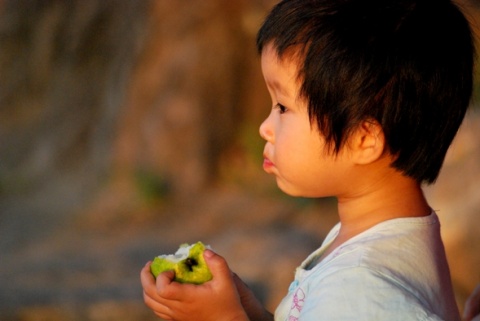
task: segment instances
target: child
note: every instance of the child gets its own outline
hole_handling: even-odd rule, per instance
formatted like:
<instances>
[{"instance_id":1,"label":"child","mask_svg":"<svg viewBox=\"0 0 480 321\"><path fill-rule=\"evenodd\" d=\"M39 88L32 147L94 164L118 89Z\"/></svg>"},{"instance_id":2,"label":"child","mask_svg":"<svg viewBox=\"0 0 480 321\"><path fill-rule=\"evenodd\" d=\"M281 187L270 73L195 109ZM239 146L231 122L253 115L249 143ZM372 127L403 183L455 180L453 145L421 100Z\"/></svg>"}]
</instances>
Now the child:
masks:
<instances>
[{"instance_id":1,"label":"child","mask_svg":"<svg viewBox=\"0 0 480 321\"><path fill-rule=\"evenodd\" d=\"M307 197L336 196L340 221L327 236L320 248L309 256L298 268L288 293L275 312L275 321L308 320L461 320L455 302L437 216L424 198L420 185L434 182L441 168L446 152L464 117L472 90L473 49L471 33L467 21L457 8L448 0L284 0L274 8L259 31L257 40L263 74L272 100L272 111L260 128L260 134L266 140L263 168L275 177L279 188L289 195ZM273 320L272 315L265 311L253 294L229 269L224 259L209 250L204 256L212 271L213 280L200 286L172 283L173 272L164 272L154 281L147 264L141 274L145 303L159 316L169 320Z\"/></svg>"},{"instance_id":2,"label":"child","mask_svg":"<svg viewBox=\"0 0 480 321\"><path fill-rule=\"evenodd\" d=\"M480 284L477 284L476 288L473 291L466 301L463 315L464 321L480 321Z\"/></svg>"}]
</instances>

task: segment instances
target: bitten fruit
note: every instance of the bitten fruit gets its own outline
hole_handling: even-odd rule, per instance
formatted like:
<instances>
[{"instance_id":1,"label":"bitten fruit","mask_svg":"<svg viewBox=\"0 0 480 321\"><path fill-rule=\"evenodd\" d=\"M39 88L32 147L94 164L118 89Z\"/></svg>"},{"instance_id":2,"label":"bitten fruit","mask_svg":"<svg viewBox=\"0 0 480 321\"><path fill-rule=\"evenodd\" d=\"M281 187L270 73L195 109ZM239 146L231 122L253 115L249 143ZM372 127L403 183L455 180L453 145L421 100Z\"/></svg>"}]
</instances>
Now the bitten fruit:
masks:
<instances>
[{"instance_id":1,"label":"bitten fruit","mask_svg":"<svg viewBox=\"0 0 480 321\"><path fill-rule=\"evenodd\" d=\"M172 269L175 273L174 281L181 283L202 284L212 279L212 275L204 259L203 254L206 249L210 249L210 246L205 246L202 242L198 242L192 245L186 244L182 244L175 254L167 255L162 255L155 257L150 267L151 271L155 278L161 273Z\"/></svg>"}]
</instances>

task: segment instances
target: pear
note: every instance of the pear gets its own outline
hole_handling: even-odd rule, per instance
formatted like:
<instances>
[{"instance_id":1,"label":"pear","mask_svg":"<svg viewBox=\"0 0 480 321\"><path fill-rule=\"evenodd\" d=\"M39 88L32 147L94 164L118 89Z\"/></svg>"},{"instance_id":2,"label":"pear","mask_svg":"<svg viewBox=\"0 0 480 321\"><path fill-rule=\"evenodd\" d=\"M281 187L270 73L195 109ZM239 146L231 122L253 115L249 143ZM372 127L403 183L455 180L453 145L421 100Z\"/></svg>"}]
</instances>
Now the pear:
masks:
<instances>
[{"instance_id":1,"label":"pear","mask_svg":"<svg viewBox=\"0 0 480 321\"><path fill-rule=\"evenodd\" d=\"M151 265L151 271L155 278L161 273L165 271L172 270L175 272L175 276L174 281L181 283L202 284L212 279L212 275L204 259L203 254L206 249L210 249L210 246L205 246L202 242L198 242L192 245L186 244L182 244L175 254L167 255L162 255L155 257Z\"/></svg>"}]
</instances>

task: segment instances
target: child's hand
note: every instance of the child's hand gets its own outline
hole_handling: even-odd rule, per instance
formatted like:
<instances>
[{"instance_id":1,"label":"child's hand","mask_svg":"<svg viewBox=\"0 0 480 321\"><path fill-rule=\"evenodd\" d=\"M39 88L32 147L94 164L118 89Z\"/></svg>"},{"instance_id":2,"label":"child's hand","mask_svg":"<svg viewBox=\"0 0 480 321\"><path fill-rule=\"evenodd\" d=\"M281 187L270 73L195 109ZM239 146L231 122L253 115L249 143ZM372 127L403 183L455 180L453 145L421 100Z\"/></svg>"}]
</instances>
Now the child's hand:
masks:
<instances>
[{"instance_id":1,"label":"child's hand","mask_svg":"<svg viewBox=\"0 0 480 321\"><path fill-rule=\"evenodd\" d=\"M234 279L240 298L243 307L247 313L250 320L255 321L273 321L274 319L273 315L264 308L260 301L256 298L254 294L248 286L234 273Z\"/></svg>"},{"instance_id":2,"label":"child's hand","mask_svg":"<svg viewBox=\"0 0 480 321\"><path fill-rule=\"evenodd\" d=\"M143 287L145 304L158 316L166 320L185 321L204 321L208 320L219 321L239 321L248 320L246 313L242 306L232 274L225 260L220 256L207 249L204 253L205 260L211 271L213 276L212 280L201 285L183 284L173 281L174 275L174 271L169 271L159 274L156 281L150 271L150 262L141 270L141 282Z\"/></svg>"},{"instance_id":3,"label":"child's hand","mask_svg":"<svg viewBox=\"0 0 480 321\"><path fill-rule=\"evenodd\" d=\"M479 284L472 293L467 300L465 304L464 315L464 320L467 321L480 321L480 284Z\"/></svg>"}]
</instances>

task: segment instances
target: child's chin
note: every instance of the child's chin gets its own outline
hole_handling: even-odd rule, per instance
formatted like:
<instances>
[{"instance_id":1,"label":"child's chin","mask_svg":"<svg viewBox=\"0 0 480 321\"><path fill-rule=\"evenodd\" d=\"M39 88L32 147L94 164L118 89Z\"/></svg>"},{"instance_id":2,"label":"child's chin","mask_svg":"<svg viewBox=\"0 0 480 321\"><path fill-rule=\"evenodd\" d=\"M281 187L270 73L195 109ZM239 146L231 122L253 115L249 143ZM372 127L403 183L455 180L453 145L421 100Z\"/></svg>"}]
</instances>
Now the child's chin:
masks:
<instances>
[{"instance_id":1,"label":"child's chin","mask_svg":"<svg viewBox=\"0 0 480 321\"><path fill-rule=\"evenodd\" d=\"M290 196L295 197L303 197L304 195L297 189L288 184L286 184L278 178L277 179L277 185L280 190L284 193Z\"/></svg>"}]
</instances>

